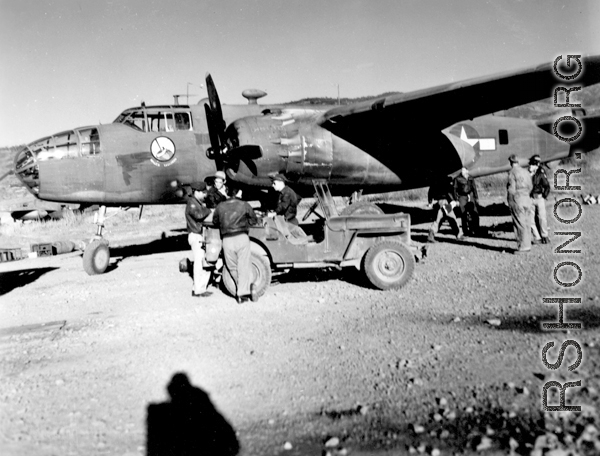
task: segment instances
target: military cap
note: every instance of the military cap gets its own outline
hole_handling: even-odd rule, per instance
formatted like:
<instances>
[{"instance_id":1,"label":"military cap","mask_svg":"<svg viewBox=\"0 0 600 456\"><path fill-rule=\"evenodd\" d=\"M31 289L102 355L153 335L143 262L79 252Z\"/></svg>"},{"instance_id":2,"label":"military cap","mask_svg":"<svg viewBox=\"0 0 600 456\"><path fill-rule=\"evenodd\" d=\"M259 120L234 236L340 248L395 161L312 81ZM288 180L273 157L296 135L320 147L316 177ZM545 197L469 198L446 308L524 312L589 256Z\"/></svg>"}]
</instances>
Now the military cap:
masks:
<instances>
[{"instance_id":1,"label":"military cap","mask_svg":"<svg viewBox=\"0 0 600 456\"><path fill-rule=\"evenodd\" d=\"M541 163L541 159L540 156L536 154L537 155L534 155L530 158L529 163L531 165L538 165Z\"/></svg>"},{"instance_id":2,"label":"military cap","mask_svg":"<svg viewBox=\"0 0 600 456\"><path fill-rule=\"evenodd\" d=\"M222 171L216 171L213 177L216 179L218 178L224 180L225 182L226 178L226 174Z\"/></svg>"},{"instance_id":3,"label":"military cap","mask_svg":"<svg viewBox=\"0 0 600 456\"><path fill-rule=\"evenodd\" d=\"M279 174L273 174L269 176L272 181L281 181L285 183L286 182L286 178L283 175Z\"/></svg>"},{"instance_id":4,"label":"military cap","mask_svg":"<svg viewBox=\"0 0 600 456\"><path fill-rule=\"evenodd\" d=\"M508 159L510 163L518 163L518 159L516 155L515 154L511 154L513 155L510 155Z\"/></svg>"}]
</instances>

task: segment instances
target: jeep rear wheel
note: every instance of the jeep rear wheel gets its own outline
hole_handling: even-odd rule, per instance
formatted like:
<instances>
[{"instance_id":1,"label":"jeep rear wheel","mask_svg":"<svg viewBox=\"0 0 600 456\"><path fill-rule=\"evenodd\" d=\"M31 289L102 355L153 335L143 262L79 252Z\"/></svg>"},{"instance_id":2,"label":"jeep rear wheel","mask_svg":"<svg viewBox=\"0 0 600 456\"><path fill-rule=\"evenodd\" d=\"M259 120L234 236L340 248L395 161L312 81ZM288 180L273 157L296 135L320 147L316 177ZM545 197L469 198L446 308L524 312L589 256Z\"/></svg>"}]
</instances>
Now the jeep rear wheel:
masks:
<instances>
[{"instance_id":1,"label":"jeep rear wheel","mask_svg":"<svg viewBox=\"0 0 600 456\"><path fill-rule=\"evenodd\" d=\"M373 245L366 253L363 259L363 270L367 278L374 287L383 290L400 288L406 284L413 274L415 262L414 257L405 245L396 241L382 241Z\"/></svg>"},{"instance_id":2,"label":"jeep rear wheel","mask_svg":"<svg viewBox=\"0 0 600 456\"><path fill-rule=\"evenodd\" d=\"M251 253L251 284L254 284L257 296L260 297L264 295L270 284L271 280L271 272L270 263L268 257L253 250ZM223 284L227 292L233 296L236 296L236 284L225 264L223 267Z\"/></svg>"}]
</instances>

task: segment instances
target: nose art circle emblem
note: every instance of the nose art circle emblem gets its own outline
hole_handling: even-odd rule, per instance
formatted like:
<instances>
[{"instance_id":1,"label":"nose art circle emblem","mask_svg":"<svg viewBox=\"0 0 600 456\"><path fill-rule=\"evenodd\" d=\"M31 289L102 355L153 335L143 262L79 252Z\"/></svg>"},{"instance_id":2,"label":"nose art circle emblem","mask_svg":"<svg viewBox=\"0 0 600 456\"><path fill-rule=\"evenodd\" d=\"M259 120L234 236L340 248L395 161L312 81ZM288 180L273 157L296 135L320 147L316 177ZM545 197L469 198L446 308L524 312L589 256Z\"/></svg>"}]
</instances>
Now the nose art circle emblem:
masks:
<instances>
[{"instance_id":1,"label":"nose art circle emblem","mask_svg":"<svg viewBox=\"0 0 600 456\"><path fill-rule=\"evenodd\" d=\"M171 139L167 137L157 137L152 141L151 146L151 153L154 158L160 162L164 162L168 161L174 157L175 153L175 145Z\"/></svg>"}]
</instances>

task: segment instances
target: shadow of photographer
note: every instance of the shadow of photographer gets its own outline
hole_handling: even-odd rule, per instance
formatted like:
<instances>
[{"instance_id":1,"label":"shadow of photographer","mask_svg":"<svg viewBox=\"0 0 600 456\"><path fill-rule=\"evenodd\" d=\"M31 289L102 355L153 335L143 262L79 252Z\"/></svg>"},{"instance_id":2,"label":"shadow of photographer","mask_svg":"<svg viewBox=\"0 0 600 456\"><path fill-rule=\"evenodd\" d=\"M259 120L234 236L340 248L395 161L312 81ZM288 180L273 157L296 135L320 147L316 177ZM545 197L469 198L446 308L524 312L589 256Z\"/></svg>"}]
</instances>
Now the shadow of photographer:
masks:
<instances>
[{"instance_id":1,"label":"shadow of photographer","mask_svg":"<svg viewBox=\"0 0 600 456\"><path fill-rule=\"evenodd\" d=\"M174 456L203 455L234 456L239 453L240 446L233 428L223 416L217 411L206 392L199 388L191 385L186 373L175 373L167 387L170 400L156 404L152 403L147 406L147 431L146 452L147 456Z\"/></svg>"}]
</instances>

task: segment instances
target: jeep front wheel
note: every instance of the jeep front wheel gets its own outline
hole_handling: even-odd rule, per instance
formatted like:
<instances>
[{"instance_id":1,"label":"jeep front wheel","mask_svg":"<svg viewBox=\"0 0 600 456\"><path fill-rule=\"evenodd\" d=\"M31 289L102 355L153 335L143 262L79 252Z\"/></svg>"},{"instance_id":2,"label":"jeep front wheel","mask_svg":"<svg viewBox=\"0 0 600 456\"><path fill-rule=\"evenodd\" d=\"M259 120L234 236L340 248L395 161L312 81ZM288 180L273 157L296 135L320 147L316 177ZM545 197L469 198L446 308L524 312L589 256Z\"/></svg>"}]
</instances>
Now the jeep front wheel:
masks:
<instances>
[{"instance_id":1,"label":"jeep front wheel","mask_svg":"<svg viewBox=\"0 0 600 456\"><path fill-rule=\"evenodd\" d=\"M262 255L253 250L251 253L251 284L254 284L257 296L260 297L264 295L271 282L271 271L269 259L266 255ZM223 267L223 284L227 292L233 296L236 296L236 285L225 264Z\"/></svg>"},{"instance_id":2,"label":"jeep front wheel","mask_svg":"<svg viewBox=\"0 0 600 456\"><path fill-rule=\"evenodd\" d=\"M363 259L363 270L367 278L374 287L383 290L400 288L406 284L413 274L415 262L414 257L405 245L396 241L381 241L370 247Z\"/></svg>"}]
</instances>

